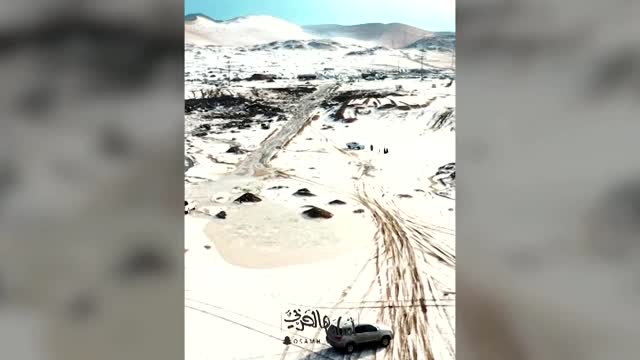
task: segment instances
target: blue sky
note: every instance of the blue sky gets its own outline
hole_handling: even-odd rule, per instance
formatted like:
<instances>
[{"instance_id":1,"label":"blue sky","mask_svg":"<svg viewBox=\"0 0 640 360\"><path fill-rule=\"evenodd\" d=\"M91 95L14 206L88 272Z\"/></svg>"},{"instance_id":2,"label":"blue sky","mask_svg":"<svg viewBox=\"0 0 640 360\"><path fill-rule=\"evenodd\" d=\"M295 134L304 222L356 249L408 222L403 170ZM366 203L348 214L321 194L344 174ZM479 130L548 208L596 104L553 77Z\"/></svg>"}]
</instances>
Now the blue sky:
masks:
<instances>
[{"instance_id":1,"label":"blue sky","mask_svg":"<svg viewBox=\"0 0 640 360\"><path fill-rule=\"evenodd\" d=\"M455 31L455 0L185 0L185 14L196 13L203 13L217 20L225 20L239 16L254 15L269 15L287 20L300 25L325 24L333 24L348 25L373 22L388 23L396 22L403 23L431 31Z\"/></svg>"}]
</instances>

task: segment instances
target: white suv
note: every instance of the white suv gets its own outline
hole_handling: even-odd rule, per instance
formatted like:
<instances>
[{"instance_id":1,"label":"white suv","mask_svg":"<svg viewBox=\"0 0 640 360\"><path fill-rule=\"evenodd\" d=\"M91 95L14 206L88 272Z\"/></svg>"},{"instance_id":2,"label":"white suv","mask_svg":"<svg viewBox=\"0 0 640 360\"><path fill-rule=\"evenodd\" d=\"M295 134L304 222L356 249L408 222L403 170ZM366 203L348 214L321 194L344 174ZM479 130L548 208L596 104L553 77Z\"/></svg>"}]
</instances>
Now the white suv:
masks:
<instances>
[{"instance_id":1,"label":"white suv","mask_svg":"<svg viewBox=\"0 0 640 360\"><path fill-rule=\"evenodd\" d=\"M353 150L362 150L366 147L365 146L356 142L351 142L346 144L347 148Z\"/></svg>"},{"instance_id":2,"label":"white suv","mask_svg":"<svg viewBox=\"0 0 640 360\"><path fill-rule=\"evenodd\" d=\"M356 325L352 323L350 324L341 324L340 327L332 324L326 330L326 340L333 347L344 350L348 353L352 353L357 346L369 344L379 344L384 347L388 346L393 338L394 332L390 328L376 324L365 324L361 323Z\"/></svg>"}]
</instances>

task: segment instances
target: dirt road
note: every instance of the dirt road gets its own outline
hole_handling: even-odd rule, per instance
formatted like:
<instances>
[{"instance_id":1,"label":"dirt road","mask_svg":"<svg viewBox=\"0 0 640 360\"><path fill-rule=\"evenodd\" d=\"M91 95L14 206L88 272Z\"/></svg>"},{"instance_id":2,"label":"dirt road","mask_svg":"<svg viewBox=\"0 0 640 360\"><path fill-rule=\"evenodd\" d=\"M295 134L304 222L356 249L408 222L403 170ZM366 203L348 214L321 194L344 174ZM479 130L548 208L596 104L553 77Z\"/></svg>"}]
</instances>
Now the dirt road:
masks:
<instances>
[{"instance_id":1,"label":"dirt road","mask_svg":"<svg viewBox=\"0 0 640 360\"><path fill-rule=\"evenodd\" d=\"M320 104L324 100L340 86L334 84L327 84L319 87L315 92L303 97L292 115L292 118L287 122L281 128L262 143L259 149L248 155L243 161L238 164L235 174L243 176L252 175L259 173L267 168L268 163L277 153L282 148L294 137L296 136L310 119L311 114Z\"/></svg>"},{"instance_id":2,"label":"dirt road","mask_svg":"<svg viewBox=\"0 0 640 360\"><path fill-rule=\"evenodd\" d=\"M244 176L249 176L266 173L269 161L299 133L310 120L311 115L328 96L338 89L339 85L333 83L320 86L315 92L301 98L298 105L291 115L291 119L284 124L276 131L263 141L258 149L248 155L245 159L238 163L235 171L229 175ZM198 201L201 206L211 204L210 196L212 191L212 184L209 180L200 184L192 184L184 191L187 198ZM186 161L192 160L187 157ZM188 167L194 164L185 165Z\"/></svg>"}]
</instances>

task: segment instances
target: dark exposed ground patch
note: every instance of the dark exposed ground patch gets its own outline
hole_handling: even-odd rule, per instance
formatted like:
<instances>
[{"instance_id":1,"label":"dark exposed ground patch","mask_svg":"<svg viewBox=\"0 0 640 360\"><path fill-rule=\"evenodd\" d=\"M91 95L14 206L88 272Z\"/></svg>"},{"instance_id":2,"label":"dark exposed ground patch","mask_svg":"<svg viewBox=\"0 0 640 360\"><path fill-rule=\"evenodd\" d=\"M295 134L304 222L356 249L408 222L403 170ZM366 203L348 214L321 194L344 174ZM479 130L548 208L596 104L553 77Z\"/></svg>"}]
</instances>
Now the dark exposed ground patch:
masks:
<instances>
[{"instance_id":1,"label":"dark exposed ground patch","mask_svg":"<svg viewBox=\"0 0 640 360\"><path fill-rule=\"evenodd\" d=\"M253 203L262 201L262 199L255 195L251 193L246 193L233 201L236 203Z\"/></svg>"},{"instance_id":2,"label":"dark exposed ground patch","mask_svg":"<svg viewBox=\"0 0 640 360\"><path fill-rule=\"evenodd\" d=\"M204 120L225 120L219 123L211 124L207 123L199 125L194 131L194 136L204 136L213 131L212 127L216 127L221 130L232 129L248 129L259 122L264 123L266 117L268 122L275 118L279 119L286 118L284 114L284 110L278 106L266 104L257 100L253 100L240 96L235 96L223 95L214 97L198 99L189 99L185 100L185 114L192 114L195 110L207 111L199 117Z\"/></svg>"},{"instance_id":3,"label":"dark exposed ground patch","mask_svg":"<svg viewBox=\"0 0 640 360\"><path fill-rule=\"evenodd\" d=\"M333 217L333 214L323 209L313 206L312 205L309 209L304 211L303 214L306 217L315 219L318 218L329 219Z\"/></svg>"},{"instance_id":4,"label":"dark exposed ground patch","mask_svg":"<svg viewBox=\"0 0 640 360\"><path fill-rule=\"evenodd\" d=\"M424 104L420 104L410 105L405 103L399 104L392 100L390 104L380 105L379 99L385 98L390 96L401 97L406 96L406 94L390 91L351 90L343 92L326 101L322 102L321 105L324 109L328 109L338 107L336 111L331 116L335 121L351 122L355 121L355 118L345 118L345 113L347 109L356 107L356 113L360 113L358 109L359 105L350 105L349 101L367 99L364 105L369 105L369 101L373 100L373 105L379 110L387 110L392 109L406 111L422 108L429 106L434 99L429 100Z\"/></svg>"},{"instance_id":5,"label":"dark exposed ground patch","mask_svg":"<svg viewBox=\"0 0 640 360\"><path fill-rule=\"evenodd\" d=\"M189 114L196 110L208 110L213 109L219 106L238 106L249 102L248 98L240 97L236 97L228 95L223 95L215 97L198 99L185 99L185 114Z\"/></svg>"},{"instance_id":6,"label":"dark exposed ground patch","mask_svg":"<svg viewBox=\"0 0 640 360\"><path fill-rule=\"evenodd\" d=\"M312 86L299 86L295 87L272 88L263 89L277 93L282 93L293 96L297 98L316 92L317 88Z\"/></svg>"},{"instance_id":7,"label":"dark exposed ground patch","mask_svg":"<svg viewBox=\"0 0 640 360\"><path fill-rule=\"evenodd\" d=\"M445 108L444 110L439 112L435 113L429 125L428 125L430 130L438 130L444 128L448 126L453 126L454 119L455 115L453 108Z\"/></svg>"},{"instance_id":8,"label":"dark exposed ground patch","mask_svg":"<svg viewBox=\"0 0 640 360\"><path fill-rule=\"evenodd\" d=\"M202 118L232 118L236 119L249 116L264 115L268 117L282 114L283 110L279 107L273 106L241 96L220 95L220 96L211 97L196 99L185 99L185 114L190 114L197 110L204 111L212 111L217 109L220 111L206 114ZM220 114L220 116L215 115Z\"/></svg>"},{"instance_id":9,"label":"dark exposed ground patch","mask_svg":"<svg viewBox=\"0 0 640 360\"><path fill-rule=\"evenodd\" d=\"M368 98L384 98L390 96L395 96L400 97L405 95L396 92L390 91L379 91L357 90L351 90L342 92L333 97L329 100L322 103L322 105L330 107L335 105L335 103L340 103L347 102L351 100L363 99ZM333 102L334 105L329 105Z\"/></svg>"},{"instance_id":10,"label":"dark exposed ground patch","mask_svg":"<svg viewBox=\"0 0 640 360\"><path fill-rule=\"evenodd\" d=\"M309 197L316 196L316 195L312 193L309 189L305 188L302 188L298 190L292 195L298 196Z\"/></svg>"}]
</instances>

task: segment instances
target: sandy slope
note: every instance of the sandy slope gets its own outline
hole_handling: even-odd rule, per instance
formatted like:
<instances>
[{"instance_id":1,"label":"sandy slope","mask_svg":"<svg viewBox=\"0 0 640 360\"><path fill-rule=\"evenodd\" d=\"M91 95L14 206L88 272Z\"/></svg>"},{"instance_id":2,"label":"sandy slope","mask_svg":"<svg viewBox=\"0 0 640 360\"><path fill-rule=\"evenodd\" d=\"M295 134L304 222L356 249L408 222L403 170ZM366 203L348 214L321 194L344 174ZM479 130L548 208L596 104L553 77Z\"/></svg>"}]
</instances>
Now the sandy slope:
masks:
<instances>
[{"instance_id":1,"label":"sandy slope","mask_svg":"<svg viewBox=\"0 0 640 360\"><path fill-rule=\"evenodd\" d=\"M194 20L185 22L185 43L189 44L234 46L262 44L274 41L311 39L311 37L303 31L301 27L277 18L269 16L247 16L227 21L215 22L203 17L198 17Z\"/></svg>"}]
</instances>

